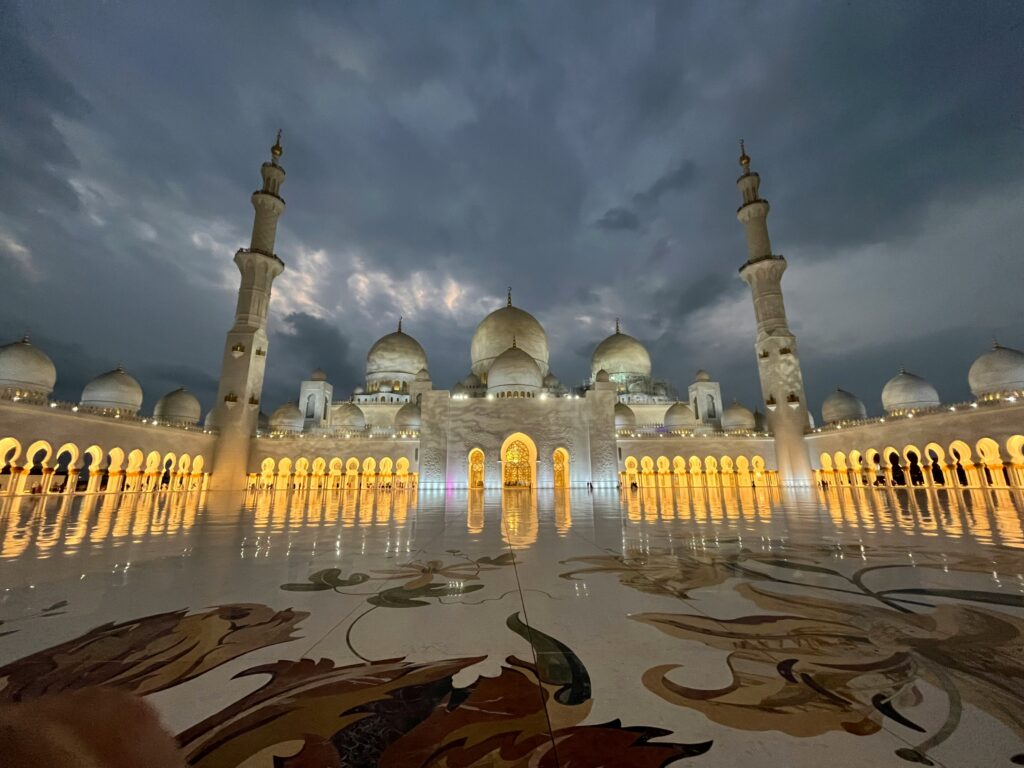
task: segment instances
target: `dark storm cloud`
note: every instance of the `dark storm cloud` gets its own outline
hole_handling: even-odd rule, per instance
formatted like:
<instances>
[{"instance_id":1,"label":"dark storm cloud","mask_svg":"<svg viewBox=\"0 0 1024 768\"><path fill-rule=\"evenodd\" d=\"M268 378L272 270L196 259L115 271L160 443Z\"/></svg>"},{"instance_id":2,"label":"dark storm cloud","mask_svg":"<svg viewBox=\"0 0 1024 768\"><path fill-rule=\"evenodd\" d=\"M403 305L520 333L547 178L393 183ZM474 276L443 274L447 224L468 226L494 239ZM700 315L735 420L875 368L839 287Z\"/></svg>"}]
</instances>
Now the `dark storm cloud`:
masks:
<instances>
[{"instance_id":1,"label":"dark storm cloud","mask_svg":"<svg viewBox=\"0 0 1024 768\"><path fill-rule=\"evenodd\" d=\"M263 410L268 413L281 402L298 397L297 381L307 378L318 367L328 373L328 380L335 383L338 396L350 394L351 384L360 378L364 367L351 348L350 342L337 326L322 319L305 313L292 313L283 318L283 328L270 333L270 347L277 362L275 366L268 366Z\"/></svg>"},{"instance_id":2,"label":"dark storm cloud","mask_svg":"<svg viewBox=\"0 0 1024 768\"><path fill-rule=\"evenodd\" d=\"M894 337L907 344L907 361L946 393L962 392L963 366L986 346L990 328L1007 328L1004 343L1024 346L1016 321L1024 137L1019 36L1024 10L1017 2L980 4L573 2L308 4L252 3L92 4L53 0L0 5L1 96L0 333L12 339L28 326L58 364L60 396L75 397L87 379L120 361L143 382L148 408L163 392L185 383L210 407L238 277L230 255L247 243L259 166L278 126L285 130L286 200L276 249L289 268L275 286L264 410L296 395L299 381L318 365L345 394L360 381L367 348L401 316L426 349L438 387L465 376L472 329L513 284L516 304L537 314L552 337L552 368L567 383L586 375L591 350L621 315L626 329L650 345L656 373L684 388L699 365L721 377L726 396L757 401L753 313L736 270L745 257L742 229L735 219L738 139L744 137L772 209L770 224L775 249L790 258L786 303L799 334L812 402L836 384L879 388L891 374ZM963 348L932 365L942 337L958 339ZM899 307L898 331L885 321Z\"/></svg>"},{"instance_id":3,"label":"dark storm cloud","mask_svg":"<svg viewBox=\"0 0 1024 768\"><path fill-rule=\"evenodd\" d=\"M609 209L596 223L597 227L613 230L617 229L638 230L641 225L641 213L647 213L658 204L662 197L668 193L684 189L696 179L696 167L691 161L682 161L675 167L661 175L645 190L632 194L632 207L618 206Z\"/></svg>"},{"instance_id":4,"label":"dark storm cloud","mask_svg":"<svg viewBox=\"0 0 1024 768\"><path fill-rule=\"evenodd\" d=\"M639 217L633 210L623 207L614 207L605 212L596 223L599 228L611 230L638 230L640 227L640 221Z\"/></svg>"}]
</instances>

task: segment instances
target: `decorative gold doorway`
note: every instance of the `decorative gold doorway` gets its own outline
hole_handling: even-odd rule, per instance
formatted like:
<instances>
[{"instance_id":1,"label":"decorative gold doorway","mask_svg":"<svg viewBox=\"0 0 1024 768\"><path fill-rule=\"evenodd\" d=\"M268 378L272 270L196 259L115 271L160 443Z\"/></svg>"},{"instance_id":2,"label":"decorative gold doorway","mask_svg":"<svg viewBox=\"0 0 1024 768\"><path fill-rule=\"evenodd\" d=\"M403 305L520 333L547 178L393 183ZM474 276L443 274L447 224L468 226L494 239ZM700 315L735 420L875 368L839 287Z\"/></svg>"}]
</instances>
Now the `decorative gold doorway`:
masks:
<instances>
[{"instance_id":1,"label":"decorative gold doorway","mask_svg":"<svg viewBox=\"0 0 1024 768\"><path fill-rule=\"evenodd\" d=\"M569 457L567 451L563 448L559 448L554 451L553 460L554 487L561 489L567 488L570 484L569 463Z\"/></svg>"},{"instance_id":2,"label":"decorative gold doorway","mask_svg":"<svg viewBox=\"0 0 1024 768\"><path fill-rule=\"evenodd\" d=\"M531 458L531 452L526 442L521 439L513 439L506 447L503 460L503 487L518 487L527 488L533 486L533 470Z\"/></svg>"},{"instance_id":3,"label":"decorative gold doorway","mask_svg":"<svg viewBox=\"0 0 1024 768\"><path fill-rule=\"evenodd\" d=\"M478 448L474 448L469 455L469 489L482 489L484 486L484 453Z\"/></svg>"}]
</instances>

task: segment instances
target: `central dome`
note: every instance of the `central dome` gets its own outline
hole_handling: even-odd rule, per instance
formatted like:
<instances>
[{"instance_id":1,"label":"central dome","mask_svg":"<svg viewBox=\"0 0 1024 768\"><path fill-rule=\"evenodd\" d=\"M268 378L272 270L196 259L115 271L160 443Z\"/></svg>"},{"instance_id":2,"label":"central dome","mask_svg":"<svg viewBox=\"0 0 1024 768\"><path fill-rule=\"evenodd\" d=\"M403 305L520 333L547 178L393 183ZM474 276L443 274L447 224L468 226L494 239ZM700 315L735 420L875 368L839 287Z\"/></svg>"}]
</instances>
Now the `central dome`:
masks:
<instances>
[{"instance_id":1,"label":"central dome","mask_svg":"<svg viewBox=\"0 0 1024 768\"><path fill-rule=\"evenodd\" d=\"M481 378L486 374L495 360L515 343L518 348L530 356L540 370L542 377L549 372L549 352L547 336L542 326L532 315L512 305L509 299L509 304L491 313L480 322L473 336L471 344L471 372Z\"/></svg>"},{"instance_id":2,"label":"central dome","mask_svg":"<svg viewBox=\"0 0 1024 768\"><path fill-rule=\"evenodd\" d=\"M633 337L617 331L602 341L595 349L592 356L592 375L603 369L612 375L621 374L628 374L649 377L652 369L650 356L643 344Z\"/></svg>"},{"instance_id":3,"label":"central dome","mask_svg":"<svg viewBox=\"0 0 1024 768\"><path fill-rule=\"evenodd\" d=\"M416 374L422 369L427 368L427 357L421 345L412 337L402 331L399 324L399 330L381 338L373 344L368 353L366 371L367 382L382 381L398 381L407 383L415 379Z\"/></svg>"},{"instance_id":4,"label":"central dome","mask_svg":"<svg viewBox=\"0 0 1024 768\"><path fill-rule=\"evenodd\" d=\"M504 351L494 362L490 369L488 377L488 393L510 392L535 393L542 387L542 376L539 368L534 359L526 352L516 346L512 346Z\"/></svg>"}]
</instances>

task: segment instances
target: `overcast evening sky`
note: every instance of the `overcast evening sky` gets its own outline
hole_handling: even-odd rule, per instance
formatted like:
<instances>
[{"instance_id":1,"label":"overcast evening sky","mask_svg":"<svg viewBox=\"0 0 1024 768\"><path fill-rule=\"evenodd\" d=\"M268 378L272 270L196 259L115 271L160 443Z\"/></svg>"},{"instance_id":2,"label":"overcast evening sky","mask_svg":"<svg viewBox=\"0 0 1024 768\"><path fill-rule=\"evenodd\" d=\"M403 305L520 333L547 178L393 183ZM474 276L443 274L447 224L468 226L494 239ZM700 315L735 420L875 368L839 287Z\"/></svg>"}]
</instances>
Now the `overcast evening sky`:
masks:
<instances>
[{"instance_id":1,"label":"overcast evening sky","mask_svg":"<svg viewBox=\"0 0 1024 768\"><path fill-rule=\"evenodd\" d=\"M737 219L738 138L743 137L772 209L769 224L774 250L790 261L783 286L815 416L826 393L839 385L858 394L876 414L881 386L902 366L931 380L947 403L968 398L967 367L996 337L1007 346L1024 347L1024 3L1018 2L414 2L0 2L0 344L29 332L58 365L57 397L76 401L86 380L120 362L143 383L147 414L162 394L184 383L210 408L239 281L232 254L248 243L252 217L249 200L277 128L284 129L285 210L276 249L288 268L273 288L265 411L298 394L298 383L315 365L326 369L340 398L361 382L367 349L404 315L404 328L426 348L435 387L449 387L469 370L469 342L476 324L513 289L515 303L538 317L550 336L552 370L569 385L588 375L591 350L622 319L623 329L649 345L656 375L684 389L699 366L721 381L724 396L754 406L759 402L752 304L737 271L747 254Z\"/></svg>"}]
</instances>

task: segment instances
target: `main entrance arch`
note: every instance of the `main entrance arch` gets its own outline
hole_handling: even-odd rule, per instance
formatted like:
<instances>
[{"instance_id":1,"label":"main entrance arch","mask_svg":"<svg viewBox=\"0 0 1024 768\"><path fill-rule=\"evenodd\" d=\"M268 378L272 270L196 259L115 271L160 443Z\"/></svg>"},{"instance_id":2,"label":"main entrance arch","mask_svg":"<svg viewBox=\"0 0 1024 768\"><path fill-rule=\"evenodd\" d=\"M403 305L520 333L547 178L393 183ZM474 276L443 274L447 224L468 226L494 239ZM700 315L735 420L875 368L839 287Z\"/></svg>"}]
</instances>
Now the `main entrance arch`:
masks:
<instances>
[{"instance_id":1,"label":"main entrance arch","mask_svg":"<svg viewBox=\"0 0 1024 768\"><path fill-rule=\"evenodd\" d=\"M535 472L537 457L537 451L535 443L525 434L518 432L508 436L502 446L502 486L508 488L533 488L536 484Z\"/></svg>"}]
</instances>

